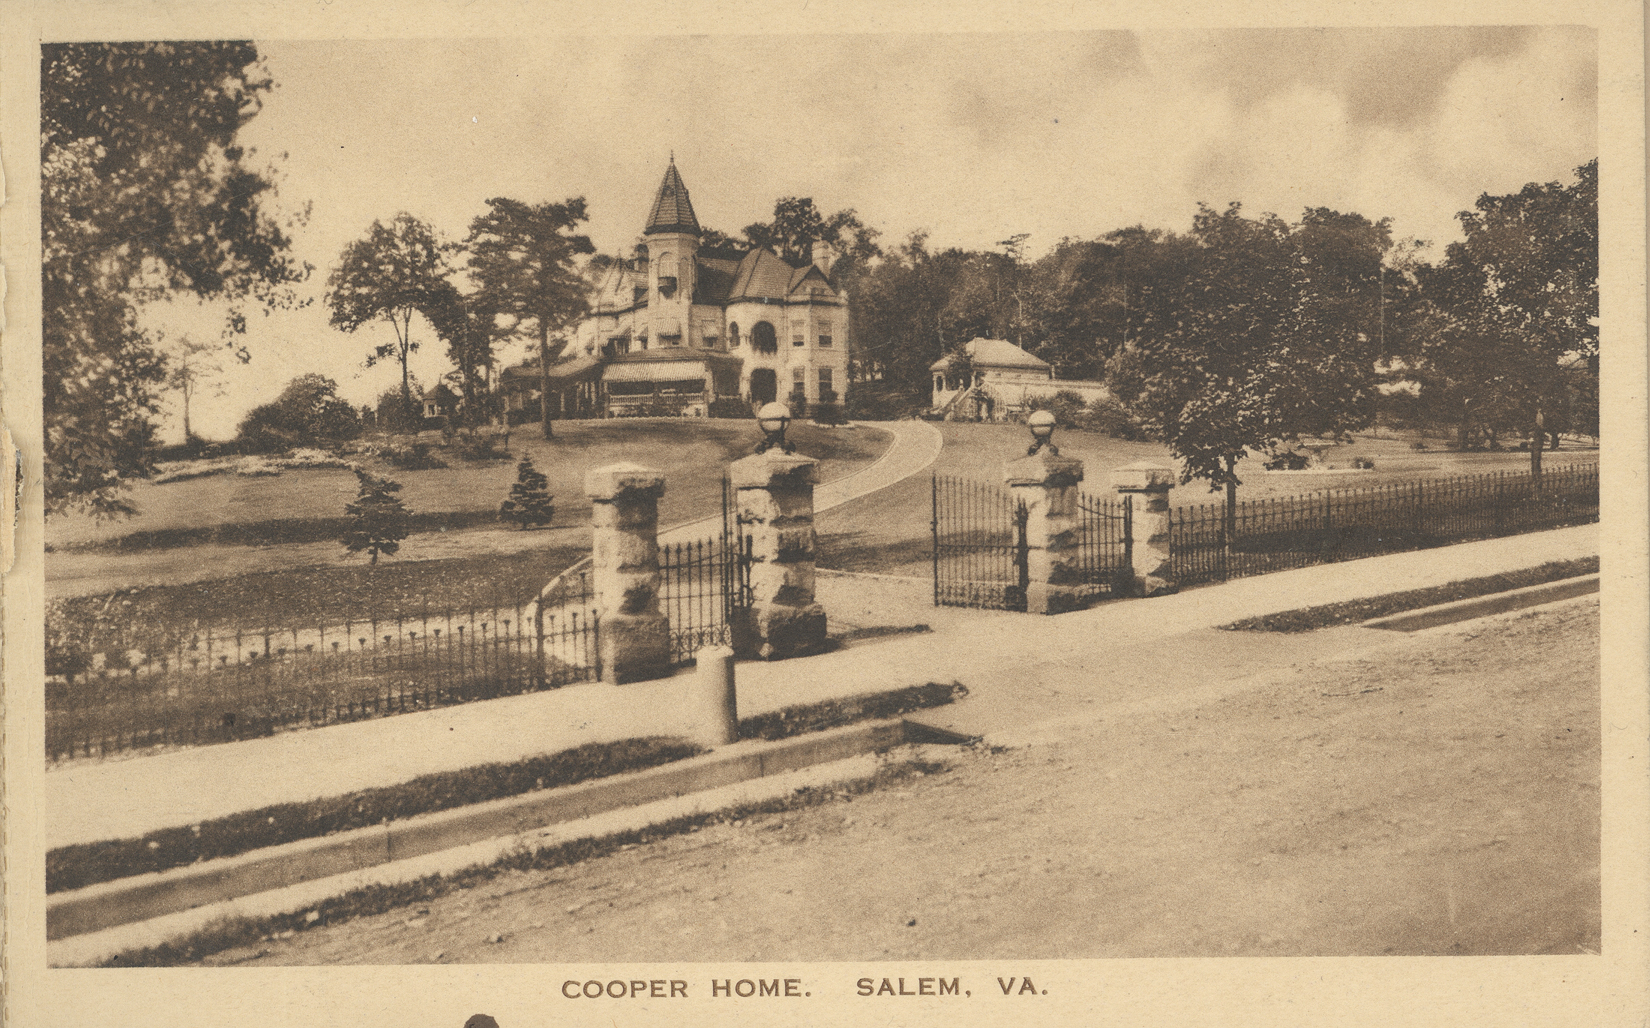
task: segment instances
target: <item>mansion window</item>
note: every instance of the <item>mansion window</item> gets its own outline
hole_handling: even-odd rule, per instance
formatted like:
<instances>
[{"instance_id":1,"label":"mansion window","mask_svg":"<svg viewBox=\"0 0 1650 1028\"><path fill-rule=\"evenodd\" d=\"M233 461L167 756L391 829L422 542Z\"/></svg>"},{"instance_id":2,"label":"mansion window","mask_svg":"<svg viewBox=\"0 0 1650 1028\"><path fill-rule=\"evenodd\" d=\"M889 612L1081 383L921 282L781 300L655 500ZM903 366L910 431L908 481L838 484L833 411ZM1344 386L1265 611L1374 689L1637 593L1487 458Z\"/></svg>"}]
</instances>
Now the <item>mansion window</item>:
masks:
<instances>
[{"instance_id":1,"label":"mansion window","mask_svg":"<svg viewBox=\"0 0 1650 1028\"><path fill-rule=\"evenodd\" d=\"M739 325L736 322L729 325L729 349L737 348L740 344Z\"/></svg>"},{"instance_id":2,"label":"mansion window","mask_svg":"<svg viewBox=\"0 0 1650 1028\"><path fill-rule=\"evenodd\" d=\"M833 346L833 337L829 333L828 328L818 336L818 346L822 348L829 348Z\"/></svg>"},{"instance_id":3,"label":"mansion window","mask_svg":"<svg viewBox=\"0 0 1650 1028\"><path fill-rule=\"evenodd\" d=\"M820 368L818 371L818 382L821 393L827 392L833 390L833 373L831 368Z\"/></svg>"}]
</instances>

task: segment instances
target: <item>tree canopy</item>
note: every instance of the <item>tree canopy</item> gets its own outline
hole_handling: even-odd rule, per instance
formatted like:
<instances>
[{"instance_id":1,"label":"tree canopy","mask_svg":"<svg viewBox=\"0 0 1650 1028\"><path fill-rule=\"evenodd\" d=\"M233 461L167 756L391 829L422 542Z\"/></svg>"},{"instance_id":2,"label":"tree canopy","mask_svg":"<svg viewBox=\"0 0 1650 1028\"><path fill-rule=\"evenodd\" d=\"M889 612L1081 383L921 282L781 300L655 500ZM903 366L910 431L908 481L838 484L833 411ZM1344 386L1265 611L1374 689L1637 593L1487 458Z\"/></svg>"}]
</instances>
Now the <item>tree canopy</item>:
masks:
<instances>
[{"instance_id":1,"label":"tree canopy","mask_svg":"<svg viewBox=\"0 0 1650 1028\"><path fill-rule=\"evenodd\" d=\"M394 331L394 341L377 345L366 359L367 367L392 358L402 366L402 404L411 408L409 357L420 345L411 332L415 313L430 323L450 323L457 317L458 301L446 257L450 247L438 239L431 225L403 211L387 225L375 220L364 238L348 243L328 279L326 298L333 327L352 333L366 324L383 319Z\"/></svg>"},{"instance_id":2,"label":"tree canopy","mask_svg":"<svg viewBox=\"0 0 1650 1028\"><path fill-rule=\"evenodd\" d=\"M42 49L41 103L43 366L46 507L49 514L79 507L110 516L132 512L120 493L130 479L147 474L167 365L139 316L144 303L183 293L208 301L229 301L225 334L232 338L245 330L244 300L267 307L300 305L292 288L311 268L289 256L291 223L274 215L276 172L254 166L255 154L236 143L237 132L259 112L262 97L274 88L253 44L240 42L46 44Z\"/></svg>"},{"instance_id":3,"label":"tree canopy","mask_svg":"<svg viewBox=\"0 0 1650 1028\"><path fill-rule=\"evenodd\" d=\"M564 340L552 345L552 337L586 312L588 285L575 264L575 257L595 253L591 239L575 230L588 218L584 198L575 196L560 203L529 204L508 198L488 199L489 211L473 219L464 245L475 290L467 299L480 324L499 338L535 339L545 374L552 358L566 345ZM542 390L544 435L552 434L548 388Z\"/></svg>"},{"instance_id":4,"label":"tree canopy","mask_svg":"<svg viewBox=\"0 0 1650 1028\"><path fill-rule=\"evenodd\" d=\"M1378 323L1382 255L1390 243L1388 224L1323 209L1309 209L1294 226L1271 214L1245 218L1238 203L1220 211L1201 205L1186 242L1165 237L1156 244L1172 251L1131 311L1130 341L1111 362L1113 387L1184 462L1184 479L1201 478L1226 489L1229 507L1235 499L1236 463L1249 451L1272 451L1304 434L1341 434L1366 424L1372 415L1381 336Z\"/></svg>"},{"instance_id":5,"label":"tree canopy","mask_svg":"<svg viewBox=\"0 0 1650 1028\"><path fill-rule=\"evenodd\" d=\"M360 416L353 406L338 396L336 381L316 373L307 373L292 378L275 401L253 408L240 423L237 435L244 447L253 451L276 451L297 446L322 446L353 438L360 434Z\"/></svg>"},{"instance_id":6,"label":"tree canopy","mask_svg":"<svg viewBox=\"0 0 1650 1028\"><path fill-rule=\"evenodd\" d=\"M1584 405L1591 385L1591 414L1579 415L1584 428L1590 416L1596 431L1596 387L1599 355L1597 160L1577 168L1574 183L1529 183L1515 195L1481 195L1472 210L1458 213L1466 238L1447 247L1444 261L1423 278L1434 312L1434 331L1415 352L1420 375L1431 375L1457 404L1464 438L1471 420L1521 429L1530 435L1532 472L1539 476L1541 455L1547 433L1576 421L1578 395Z\"/></svg>"}]
</instances>

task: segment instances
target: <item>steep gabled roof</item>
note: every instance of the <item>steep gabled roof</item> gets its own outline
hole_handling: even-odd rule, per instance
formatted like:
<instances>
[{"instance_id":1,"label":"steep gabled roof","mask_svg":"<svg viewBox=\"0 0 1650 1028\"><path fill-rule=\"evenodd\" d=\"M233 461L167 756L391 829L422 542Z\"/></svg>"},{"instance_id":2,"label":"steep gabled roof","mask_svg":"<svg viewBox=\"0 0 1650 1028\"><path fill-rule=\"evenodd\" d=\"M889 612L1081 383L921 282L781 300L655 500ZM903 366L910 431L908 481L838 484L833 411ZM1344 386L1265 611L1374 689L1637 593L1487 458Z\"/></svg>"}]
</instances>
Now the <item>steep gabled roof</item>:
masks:
<instances>
[{"instance_id":1,"label":"steep gabled roof","mask_svg":"<svg viewBox=\"0 0 1650 1028\"><path fill-rule=\"evenodd\" d=\"M759 248L752 251L740 262L733 286L728 298L730 302L756 298L784 299L789 293L791 283L797 270L770 250Z\"/></svg>"},{"instance_id":2,"label":"steep gabled roof","mask_svg":"<svg viewBox=\"0 0 1650 1028\"><path fill-rule=\"evenodd\" d=\"M788 285L788 292L794 292L800 288L804 282L812 278L825 287L830 288L829 280L817 266L811 264L795 270Z\"/></svg>"},{"instance_id":3,"label":"steep gabled roof","mask_svg":"<svg viewBox=\"0 0 1650 1028\"><path fill-rule=\"evenodd\" d=\"M644 234L668 232L689 232L697 235L701 233L701 228L694 213L687 190L672 160L668 167L648 217Z\"/></svg>"}]
</instances>

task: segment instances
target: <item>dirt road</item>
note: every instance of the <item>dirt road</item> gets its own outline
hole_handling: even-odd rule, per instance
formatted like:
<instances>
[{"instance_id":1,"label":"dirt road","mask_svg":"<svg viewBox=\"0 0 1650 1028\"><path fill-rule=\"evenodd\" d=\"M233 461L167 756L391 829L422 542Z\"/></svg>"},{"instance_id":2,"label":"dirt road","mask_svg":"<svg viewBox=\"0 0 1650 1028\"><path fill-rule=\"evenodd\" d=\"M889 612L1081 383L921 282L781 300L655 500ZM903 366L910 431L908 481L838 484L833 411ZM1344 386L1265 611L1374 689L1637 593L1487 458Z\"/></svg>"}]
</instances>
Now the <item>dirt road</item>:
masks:
<instances>
[{"instance_id":1,"label":"dirt road","mask_svg":"<svg viewBox=\"0 0 1650 1028\"><path fill-rule=\"evenodd\" d=\"M1597 598L1586 598L1403 638L1358 660L1312 664L1197 703L1176 702L1068 730L1059 741L1008 752L932 748L951 768L849 800L705 829L554 871L512 873L425 905L304 932L210 958L212 964L794 960L1579 953L1599 948L1599 654Z\"/></svg>"}]
</instances>

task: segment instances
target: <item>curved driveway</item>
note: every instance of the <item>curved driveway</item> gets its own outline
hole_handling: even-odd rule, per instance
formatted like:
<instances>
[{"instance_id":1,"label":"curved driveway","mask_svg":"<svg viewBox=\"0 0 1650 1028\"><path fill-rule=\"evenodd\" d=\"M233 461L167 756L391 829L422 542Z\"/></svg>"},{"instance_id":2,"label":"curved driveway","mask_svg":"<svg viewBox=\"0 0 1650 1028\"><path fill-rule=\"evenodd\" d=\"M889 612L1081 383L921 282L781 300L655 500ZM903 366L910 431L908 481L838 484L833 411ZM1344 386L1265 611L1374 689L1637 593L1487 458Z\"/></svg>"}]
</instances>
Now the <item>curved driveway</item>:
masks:
<instances>
[{"instance_id":1,"label":"curved driveway","mask_svg":"<svg viewBox=\"0 0 1650 1028\"><path fill-rule=\"evenodd\" d=\"M894 438L888 450L875 462L851 474L817 486L814 495L814 513L818 514L894 484L929 467L937 458L943 446L943 439L937 428L925 421L908 420L877 423L874 427L889 432ZM660 542L673 544L694 540L721 530L720 516L716 515L671 527L658 533Z\"/></svg>"}]
</instances>

